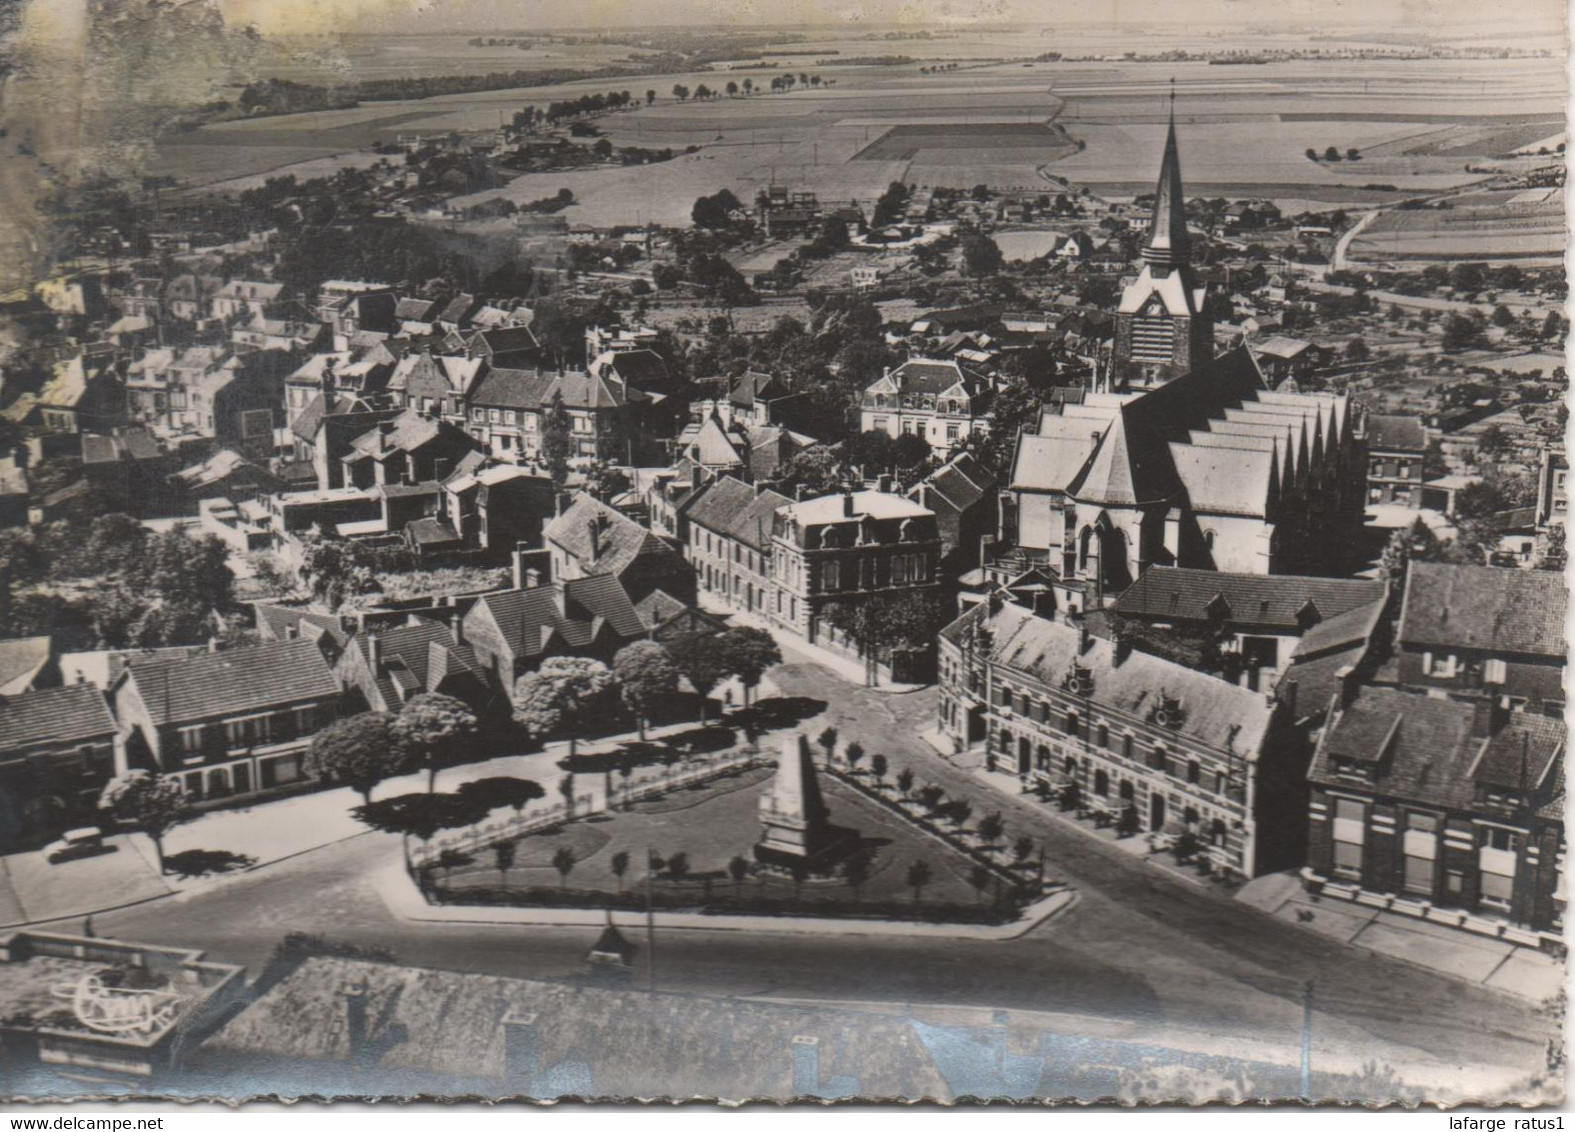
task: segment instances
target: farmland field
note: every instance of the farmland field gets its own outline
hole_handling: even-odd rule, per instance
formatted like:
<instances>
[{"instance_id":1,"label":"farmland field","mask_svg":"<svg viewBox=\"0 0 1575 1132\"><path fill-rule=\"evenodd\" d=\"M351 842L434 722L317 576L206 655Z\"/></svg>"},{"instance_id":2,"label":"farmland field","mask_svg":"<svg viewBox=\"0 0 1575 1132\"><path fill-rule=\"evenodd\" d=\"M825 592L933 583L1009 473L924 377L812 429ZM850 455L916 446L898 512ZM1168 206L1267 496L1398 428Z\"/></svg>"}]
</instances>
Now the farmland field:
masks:
<instances>
[{"instance_id":1,"label":"farmland field","mask_svg":"<svg viewBox=\"0 0 1575 1132\"><path fill-rule=\"evenodd\" d=\"M644 218L682 223L694 196L728 186L742 196L771 181L812 189L825 199L870 201L894 178L925 186L969 188L980 182L1043 191L1052 175L1110 197L1150 192L1157 169L1172 76L1183 166L1189 189L1201 194L1349 204L1392 203L1401 196L1462 186L1483 179L1482 165L1507 171L1536 167L1538 156L1506 156L1561 133L1567 85L1559 60L1293 60L1248 67L1118 60L1024 61L1046 50L1093 52L1099 37L981 31L949 33L918 41L827 37L792 46L817 55L783 55L780 69L754 66L440 97L217 125L171 138L156 169L193 186L243 178L309 158L318 162L403 133L493 129L517 108L614 88L657 91L656 104L602 118L596 123L616 145L701 150L662 165L529 175L496 192L527 200L568 185L580 199L568 218L595 223ZM752 79L758 89L788 69L821 75L820 87L680 103L671 88ZM420 37L392 37L384 45L345 44L349 75L400 73ZM451 73L455 58L500 71L519 49L468 47L457 35L433 39L431 73ZM555 67L605 65L616 45L586 43L584 59L563 46ZM817 65L863 55L910 54L916 62L897 65ZM1333 148L1360 152L1359 161L1310 161L1305 151ZM927 61L951 61L958 69L927 74Z\"/></svg>"},{"instance_id":2,"label":"farmland field","mask_svg":"<svg viewBox=\"0 0 1575 1132\"><path fill-rule=\"evenodd\" d=\"M1563 191L1548 193L1515 194L1507 192L1470 194L1456 198L1451 209L1390 210L1379 215L1353 242L1349 255L1355 260L1500 260L1561 257L1565 242L1565 219Z\"/></svg>"},{"instance_id":3,"label":"farmland field","mask_svg":"<svg viewBox=\"0 0 1575 1132\"><path fill-rule=\"evenodd\" d=\"M961 122L953 124L919 124L894 126L877 140L854 155L853 160L899 160L943 164L952 161L967 163L1009 160L1016 156L1037 156L1044 160L1074 152L1076 148L1061 127L1033 123L993 122L970 123ZM1033 154L1017 154L1017 150L1032 150Z\"/></svg>"}]
</instances>

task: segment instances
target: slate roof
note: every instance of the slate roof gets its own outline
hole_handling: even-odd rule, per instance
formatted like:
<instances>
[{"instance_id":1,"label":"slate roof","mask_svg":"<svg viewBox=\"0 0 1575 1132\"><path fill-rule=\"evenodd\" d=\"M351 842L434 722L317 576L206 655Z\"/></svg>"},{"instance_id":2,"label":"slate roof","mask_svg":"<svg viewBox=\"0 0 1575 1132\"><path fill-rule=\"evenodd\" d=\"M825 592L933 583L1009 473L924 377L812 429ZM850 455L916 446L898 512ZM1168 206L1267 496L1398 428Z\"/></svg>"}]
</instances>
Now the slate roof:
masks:
<instances>
[{"instance_id":1,"label":"slate roof","mask_svg":"<svg viewBox=\"0 0 1575 1132\"><path fill-rule=\"evenodd\" d=\"M500 1095L523 1088L504 1083L504 1018L533 1015L538 1043L539 1080L523 1087L537 1095L665 1096L677 1089L697 1096L790 1098L793 1094L794 1037L816 1037L822 1089L842 1095L950 1099L947 1084L908 1020L900 1015L622 989L409 967L361 960L313 957L251 1003L204 1043L200 1064L205 1070L232 1069L237 1092L418 1095ZM351 983L365 986L376 1062L365 1069L357 1068L347 1048L342 988Z\"/></svg>"},{"instance_id":2,"label":"slate roof","mask_svg":"<svg viewBox=\"0 0 1575 1132\"><path fill-rule=\"evenodd\" d=\"M148 430L138 427L132 427L117 430L111 435L84 433L81 437L83 465L90 465L117 462L124 460L149 460L158 458L163 454L157 441Z\"/></svg>"},{"instance_id":3,"label":"slate roof","mask_svg":"<svg viewBox=\"0 0 1575 1132\"><path fill-rule=\"evenodd\" d=\"M133 682L154 724L161 725L268 709L293 702L335 697L340 689L316 641L302 638L201 654L179 659L158 657L131 660L123 677Z\"/></svg>"},{"instance_id":4,"label":"slate roof","mask_svg":"<svg viewBox=\"0 0 1575 1132\"><path fill-rule=\"evenodd\" d=\"M728 532L733 521L756 497L752 487L742 481L730 476L724 476L706 485L697 499L688 506L687 514L691 524L702 526L716 533L723 534Z\"/></svg>"},{"instance_id":5,"label":"slate roof","mask_svg":"<svg viewBox=\"0 0 1575 1132\"><path fill-rule=\"evenodd\" d=\"M494 366L488 370L470 395L472 404L487 407L539 410L549 405L555 396L560 396L567 409L593 409L616 408L629 402L645 399L638 390L631 391L617 375L591 376L577 370L561 374L533 369Z\"/></svg>"},{"instance_id":6,"label":"slate roof","mask_svg":"<svg viewBox=\"0 0 1575 1132\"><path fill-rule=\"evenodd\" d=\"M676 552L651 531L582 491L564 512L547 525L543 532L544 541L555 544L576 560L587 573L620 575L643 555L676 556Z\"/></svg>"},{"instance_id":7,"label":"slate roof","mask_svg":"<svg viewBox=\"0 0 1575 1132\"><path fill-rule=\"evenodd\" d=\"M1397 640L1407 647L1441 646L1563 659L1566 654L1564 632L1568 593L1561 573L1477 566L1416 562L1409 564Z\"/></svg>"},{"instance_id":8,"label":"slate roof","mask_svg":"<svg viewBox=\"0 0 1575 1132\"><path fill-rule=\"evenodd\" d=\"M116 733L117 726L102 692L91 684L73 684L67 686L11 696L0 696L0 750L15 750L38 744L63 746L92 739L104 739Z\"/></svg>"},{"instance_id":9,"label":"slate roof","mask_svg":"<svg viewBox=\"0 0 1575 1132\"><path fill-rule=\"evenodd\" d=\"M294 607L257 601L253 607L257 628L264 639L281 640L310 636L312 629L326 634L342 647L349 635L339 617Z\"/></svg>"},{"instance_id":10,"label":"slate roof","mask_svg":"<svg viewBox=\"0 0 1575 1132\"><path fill-rule=\"evenodd\" d=\"M1376 767L1378 788L1385 794L1457 810L1477 809L1477 785L1519 789L1524 755L1526 789L1557 785L1543 781L1565 746L1565 726L1560 720L1516 710L1510 713L1503 729L1486 739L1472 736L1475 705L1386 687L1364 687L1328 723L1309 772L1313 781L1341 782L1332 774L1334 759L1348 760Z\"/></svg>"},{"instance_id":11,"label":"slate roof","mask_svg":"<svg viewBox=\"0 0 1575 1132\"><path fill-rule=\"evenodd\" d=\"M1239 624L1278 628L1289 633L1300 633L1304 608L1313 621L1320 623L1381 600L1386 596L1386 582L1305 576L1234 573L1156 565L1150 567L1115 601L1115 612L1127 616L1178 621L1207 621L1212 603L1223 599L1226 619Z\"/></svg>"},{"instance_id":12,"label":"slate roof","mask_svg":"<svg viewBox=\"0 0 1575 1132\"><path fill-rule=\"evenodd\" d=\"M1183 718L1177 733L1217 750L1230 749L1250 760L1255 759L1267 731L1272 711L1262 695L1216 677L1134 649L1117 666L1113 642L1094 637L1080 654L1081 631L1065 624L1037 616L1017 604L1005 603L993 614L983 617L993 633L992 659L995 664L1051 687L1059 687L1074 658L1093 673L1093 689L1088 698L1095 704L1131 717L1146 718L1162 692L1180 700Z\"/></svg>"},{"instance_id":13,"label":"slate roof","mask_svg":"<svg viewBox=\"0 0 1575 1132\"><path fill-rule=\"evenodd\" d=\"M1413 416L1370 414L1366 420L1366 439L1369 452L1406 452L1423 453L1426 449L1426 429L1421 419Z\"/></svg>"},{"instance_id":14,"label":"slate roof","mask_svg":"<svg viewBox=\"0 0 1575 1132\"><path fill-rule=\"evenodd\" d=\"M913 358L891 371L889 378L901 393L939 395L961 383L971 394L978 383L977 377L953 361Z\"/></svg>"},{"instance_id":15,"label":"slate roof","mask_svg":"<svg viewBox=\"0 0 1575 1132\"><path fill-rule=\"evenodd\" d=\"M382 668L375 676L376 689L383 703L373 706L382 710L395 710L413 693L437 690L445 678L463 676L476 692L484 688L482 672L472 648L457 642L449 626L439 621L420 619L414 623L377 631ZM352 637L349 646L369 665L369 634L364 630Z\"/></svg>"},{"instance_id":16,"label":"slate roof","mask_svg":"<svg viewBox=\"0 0 1575 1132\"><path fill-rule=\"evenodd\" d=\"M624 641L643 637L647 631L623 586L613 577L598 575L536 587L492 593L481 596L476 604L488 612L516 657L543 656L555 642L564 648L584 648L593 644L605 626Z\"/></svg>"},{"instance_id":17,"label":"slate roof","mask_svg":"<svg viewBox=\"0 0 1575 1132\"><path fill-rule=\"evenodd\" d=\"M943 499L958 513L962 513L985 498L995 486L995 479L970 453L965 452L957 455L930 475L925 482L908 494L928 506L928 497L920 494L925 486Z\"/></svg>"},{"instance_id":18,"label":"slate roof","mask_svg":"<svg viewBox=\"0 0 1575 1132\"><path fill-rule=\"evenodd\" d=\"M607 364L618 377L632 387L660 389L669 382L669 370L666 362L661 355L652 350L638 349L612 353Z\"/></svg>"}]
</instances>

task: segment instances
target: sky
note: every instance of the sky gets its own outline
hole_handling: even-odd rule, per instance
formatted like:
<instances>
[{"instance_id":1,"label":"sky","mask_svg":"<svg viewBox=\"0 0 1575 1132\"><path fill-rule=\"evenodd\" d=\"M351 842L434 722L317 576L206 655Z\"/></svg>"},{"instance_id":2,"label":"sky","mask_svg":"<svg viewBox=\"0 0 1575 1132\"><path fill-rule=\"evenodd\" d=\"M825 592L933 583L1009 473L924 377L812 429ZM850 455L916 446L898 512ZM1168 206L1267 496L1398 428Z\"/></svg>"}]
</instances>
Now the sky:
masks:
<instances>
[{"instance_id":1,"label":"sky","mask_svg":"<svg viewBox=\"0 0 1575 1132\"><path fill-rule=\"evenodd\" d=\"M1139 30L1164 25L1246 26L1259 30L1423 29L1446 33L1477 27L1492 28L1500 35L1519 24L1558 27L1564 15L1564 0L1517 0L1511 5L1485 5L1479 0L216 0L230 23L254 23L265 34L354 32L517 31L556 28L680 26L744 29L810 24L848 27L941 26L980 22Z\"/></svg>"}]
</instances>

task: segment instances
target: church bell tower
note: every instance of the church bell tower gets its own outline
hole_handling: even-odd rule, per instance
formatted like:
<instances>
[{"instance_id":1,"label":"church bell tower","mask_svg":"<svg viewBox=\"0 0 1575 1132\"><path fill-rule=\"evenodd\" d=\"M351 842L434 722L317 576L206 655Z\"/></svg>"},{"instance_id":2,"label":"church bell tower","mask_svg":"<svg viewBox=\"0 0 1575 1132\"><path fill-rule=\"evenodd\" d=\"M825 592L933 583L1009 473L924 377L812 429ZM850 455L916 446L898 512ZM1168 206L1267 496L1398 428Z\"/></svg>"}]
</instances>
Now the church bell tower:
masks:
<instances>
[{"instance_id":1,"label":"church bell tower","mask_svg":"<svg viewBox=\"0 0 1575 1132\"><path fill-rule=\"evenodd\" d=\"M1142 267L1139 277L1124 289L1117 312L1115 341L1110 365L1109 386L1115 389L1152 387L1166 382L1206 363L1213 355L1213 327L1206 310L1206 290L1197 281L1190 264L1190 246L1174 119L1175 92L1172 84L1169 125L1154 202L1151 223L1141 251Z\"/></svg>"}]
</instances>

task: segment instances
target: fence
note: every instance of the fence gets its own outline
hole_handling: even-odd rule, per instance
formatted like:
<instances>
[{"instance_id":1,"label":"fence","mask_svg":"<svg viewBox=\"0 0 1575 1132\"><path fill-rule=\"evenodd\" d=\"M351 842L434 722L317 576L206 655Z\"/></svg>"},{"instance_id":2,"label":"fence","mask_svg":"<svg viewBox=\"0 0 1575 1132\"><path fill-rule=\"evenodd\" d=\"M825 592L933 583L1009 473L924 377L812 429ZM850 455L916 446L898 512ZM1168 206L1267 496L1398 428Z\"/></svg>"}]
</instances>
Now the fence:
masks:
<instances>
[{"instance_id":1,"label":"fence","mask_svg":"<svg viewBox=\"0 0 1575 1132\"><path fill-rule=\"evenodd\" d=\"M739 770L747 769L763 761L758 750L742 750L716 760L690 767L669 767L631 783L628 787L598 802L590 793L578 795L571 804L560 801L528 807L522 812L490 817L485 821L466 828L448 832L413 846L410 855L411 868L419 869L436 863L445 852L471 853L501 840L511 840L558 826L575 819L606 811L613 802L627 804L663 795L673 790L702 784Z\"/></svg>"}]
</instances>

